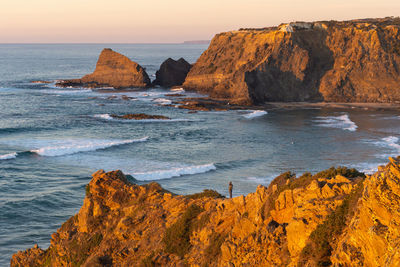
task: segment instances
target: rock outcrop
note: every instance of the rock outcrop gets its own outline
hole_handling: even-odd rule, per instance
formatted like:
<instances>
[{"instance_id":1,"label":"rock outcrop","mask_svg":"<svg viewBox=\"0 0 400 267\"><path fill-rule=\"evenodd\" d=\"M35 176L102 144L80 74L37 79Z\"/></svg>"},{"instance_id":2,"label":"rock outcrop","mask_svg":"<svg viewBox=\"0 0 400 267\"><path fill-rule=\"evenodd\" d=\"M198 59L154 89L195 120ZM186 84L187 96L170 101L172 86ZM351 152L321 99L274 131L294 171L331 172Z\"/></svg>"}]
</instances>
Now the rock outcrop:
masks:
<instances>
[{"instance_id":1,"label":"rock outcrop","mask_svg":"<svg viewBox=\"0 0 400 267\"><path fill-rule=\"evenodd\" d=\"M274 179L268 187L258 186L257 192L227 200L213 190L206 190L202 193L185 196L172 194L154 183L142 186L131 184L121 171L106 172L101 170L95 173L86 188L86 196L80 212L68 220L52 235L50 248L44 250L37 247L13 254L10 266L206 266L326 266L332 264L339 266L398 266L400 262L399 242L400 204L400 157L381 168L376 174L367 177L353 169L341 168L332 168L314 175L307 173L297 178L291 173L285 173Z\"/></svg>"},{"instance_id":2,"label":"rock outcrop","mask_svg":"<svg viewBox=\"0 0 400 267\"><path fill-rule=\"evenodd\" d=\"M275 27L260 29L246 29L218 34L213 39L208 49L202 54L189 73L183 85L185 89L208 93L212 97L218 99L229 99L231 103L258 104L274 101L286 102L291 101L363 102L400 102L400 18L385 18L348 21L341 22L331 21L309 23L301 22L286 24Z\"/></svg>"},{"instance_id":3,"label":"rock outcrop","mask_svg":"<svg viewBox=\"0 0 400 267\"><path fill-rule=\"evenodd\" d=\"M135 62L131 61L129 58L110 49L106 48L101 53L97 62L95 71L93 73L86 75L80 79L63 80L55 84L58 86L63 87L86 87L90 88L107 87L112 87L117 89L126 88L144 88L150 86L150 80L144 68Z\"/></svg>"},{"instance_id":4,"label":"rock outcrop","mask_svg":"<svg viewBox=\"0 0 400 267\"><path fill-rule=\"evenodd\" d=\"M375 174L365 181L364 190L361 198L358 204L358 211L345 229L344 233L337 242L331 258L333 263L338 266L345 266L347 262L353 262L353 266L400 266L400 164L400 157L396 160L391 158L391 163L381 169Z\"/></svg>"},{"instance_id":5,"label":"rock outcrop","mask_svg":"<svg viewBox=\"0 0 400 267\"><path fill-rule=\"evenodd\" d=\"M170 118L162 115L151 115L142 113L139 113L135 114L128 114L122 115L112 114L110 115L111 117L116 119L131 120L146 120L150 119L159 120L170 120Z\"/></svg>"},{"instance_id":6,"label":"rock outcrop","mask_svg":"<svg viewBox=\"0 0 400 267\"><path fill-rule=\"evenodd\" d=\"M191 68L191 64L186 61L185 59L181 58L178 60L174 60L169 58L161 64L160 69L156 73L156 78L153 83L155 85L159 85L165 87L170 87L182 85L187 75Z\"/></svg>"}]
</instances>

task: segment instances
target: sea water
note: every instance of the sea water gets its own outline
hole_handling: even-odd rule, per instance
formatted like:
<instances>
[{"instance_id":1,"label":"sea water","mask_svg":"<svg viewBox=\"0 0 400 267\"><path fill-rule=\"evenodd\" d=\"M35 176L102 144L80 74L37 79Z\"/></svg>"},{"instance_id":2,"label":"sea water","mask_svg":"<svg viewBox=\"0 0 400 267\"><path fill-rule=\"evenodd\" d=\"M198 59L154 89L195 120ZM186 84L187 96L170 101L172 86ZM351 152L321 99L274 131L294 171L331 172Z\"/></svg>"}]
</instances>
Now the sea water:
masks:
<instances>
[{"instance_id":1,"label":"sea water","mask_svg":"<svg viewBox=\"0 0 400 267\"><path fill-rule=\"evenodd\" d=\"M357 168L362 171L373 172L379 164L385 163L388 157L400 154L400 113L395 111L375 111L359 109L340 110L334 109L259 110L254 110L189 113L185 110L169 106L172 98L165 95L175 93L198 96L190 92L168 90L161 88L125 93L101 93L86 89L58 88L51 84L32 84L33 80L53 80L80 77L93 71L99 54L103 48L109 47L125 55L142 65L153 80L155 72L161 63L169 57L176 59L183 57L192 64L207 47L203 45L171 44L120 44L18 45L0 45L0 266L8 266L12 253L31 247L37 242L43 249L49 245L50 235L81 207L85 192L85 185L90 181L91 173L99 169L109 171L119 169L137 179L140 185L154 180L173 193L188 194L211 188L227 196L229 180L233 182L233 196L254 192L258 184L266 185L281 172L292 171L300 175L307 171L314 173L333 166L343 165ZM154 120L130 121L112 118L111 114L123 115L129 113L142 113L168 116L172 120Z\"/></svg>"}]
</instances>

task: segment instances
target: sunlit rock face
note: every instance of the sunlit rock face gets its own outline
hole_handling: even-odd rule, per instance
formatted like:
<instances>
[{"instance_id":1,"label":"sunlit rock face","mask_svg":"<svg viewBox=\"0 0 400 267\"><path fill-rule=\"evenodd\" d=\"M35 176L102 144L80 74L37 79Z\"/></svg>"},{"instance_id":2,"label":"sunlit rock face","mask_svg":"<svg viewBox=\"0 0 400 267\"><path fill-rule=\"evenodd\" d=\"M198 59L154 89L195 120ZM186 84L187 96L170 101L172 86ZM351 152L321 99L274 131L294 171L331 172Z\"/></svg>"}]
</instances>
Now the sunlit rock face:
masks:
<instances>
[{"instance_id":1,"label":"sunlit rock face","mask_svg":"<svg viewBox=\"0 0 400 267\"><path fill-rule=\"evenodd\" d=\"M400 217L400 159L391 159L390 163L371 176L366 176L354 170L345 168L330 169L314 175L304 174L300 178L286 172L274 179L268 187L258 186L255 193L228 199L211 190L189 196L175 195L163 189L156 182L141 186L131 183L121 171L105 172L101 170L95 173L86 188L86 196L79 212L64 223L58 231L52 234L50 247L46 250L36 247L14 254L10 266L69 266L73 265L92 266L110 265L119 266L142 266L146 264L169 266L231 266L296 266L300 265L313 266L320 264L375 266L396 266L400 263L397 242L400 237L399 229ZM326 252L319 247L314 244L326 244Z\"/></svg>"},{"instance_id":2,"label":"sunlit rock face","mask_svg":"<svg viewBox=\"0 0 400 267\"><path fill-rule=\"evenodd\" d=\"M203 53L189 73L184 84L184 88L210 94L212 98L228 99L233 103L258 104L270 101L317 101L340 102L400 102L400 18L386 18L384 19L372 19L338 22L332 21L308 23L304 22L296 22L265 29L247 29L217 34L213 39L208 49Z\"/></svg>"},{"instance_id":3,"label":"sunlit rock face","mask_svg":"<svg viewBox=\"0 0 400 267\"><path fill-rule=\"evenodd\" d=\"M95 71L93 73L86 75L80 79L63 80L55 85L65 87L71 86L74 87L87 87L91 88L108 87L112 87L117 89L126 88L144 88L150 86L150 80L144 68L135 62L130 60L129 58L110 49L106 48L101 53L97 62Z\"/></svg>"}]
</instances>

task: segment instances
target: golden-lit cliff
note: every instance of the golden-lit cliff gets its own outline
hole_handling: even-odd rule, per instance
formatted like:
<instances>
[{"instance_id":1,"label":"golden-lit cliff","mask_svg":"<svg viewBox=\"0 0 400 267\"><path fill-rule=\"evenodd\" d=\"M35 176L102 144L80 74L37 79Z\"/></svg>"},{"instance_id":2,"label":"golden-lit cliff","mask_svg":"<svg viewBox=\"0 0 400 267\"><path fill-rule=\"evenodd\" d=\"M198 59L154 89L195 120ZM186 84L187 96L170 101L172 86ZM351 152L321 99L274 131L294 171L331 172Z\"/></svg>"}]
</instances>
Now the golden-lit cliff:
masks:
<instances>
[{"instance_id":1,"label":"golden-lit cliff","mask_svg":"<svg viewBox=\"0 0 400 267\"><path fill-rule=\"evenodd\" d=\"M394 159L375 174L367 177L353 169L341 168L332 168L314 175L307 173L298 178L289 172L276 177L268 187L260 186L251 194L228 199L211 190L189 196L175 195L163 189L156 182L142 186L131 184L121 171L107 172L97 171L87 186L83 205L78 214L66 221L56 233L52 234L50 247L46 250L36 247L13 255L10 266L212 266L292 266L341 265L357 264L361 266L398 266L400 262L398 243L400 239L400 158Z\"/></svg>"},{"instance_id":2,"label":"golden-lit cliff","mask_svg":"<svg viewBox=\"0 0 400 267\"><path fill-rule=\"evenodd\" d=\"M233 103L250 104L261 104L268 101L317 101L340 102L400 102L400 18L384 18L347 21L342 22L332 21L315 22L311 23L299 22L261 29L246 29L218 34L213 39L209 47L201 56L188 74L184 84L184 88L210 94L213 98L229 100Z\"/></svg>"}]
</instances>

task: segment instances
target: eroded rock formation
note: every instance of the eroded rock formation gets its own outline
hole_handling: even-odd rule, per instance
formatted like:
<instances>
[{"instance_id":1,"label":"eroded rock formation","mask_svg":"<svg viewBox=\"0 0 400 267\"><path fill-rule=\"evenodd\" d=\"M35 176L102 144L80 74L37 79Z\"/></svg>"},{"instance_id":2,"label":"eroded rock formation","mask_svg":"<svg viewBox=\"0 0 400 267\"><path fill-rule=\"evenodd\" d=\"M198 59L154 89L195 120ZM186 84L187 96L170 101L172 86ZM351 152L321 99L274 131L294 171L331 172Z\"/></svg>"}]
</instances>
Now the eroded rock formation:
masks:
<instances>
[{"instance_id":1,"label":"eroded rock formation","mask_svg":"<svg viewBox=\"0 0 400 267\"><path fill-rule=\"evenodd\" d=\"M277 177L268 187L258 186L257 192L227 200L214 191L207 190L202 193L187 196L175 195L163 189L156 183L141 186L130 183L121 171L108 172L100 171L93 174L93 178L87 186L84 203L78 214L72 217L52 236L50 247L46 250L37 247L16 253L11 260L11 266L69 266L73 265L92 266L179 266L310 266L335 264L369 266L398 266L400 262L399 239L400 207L400 158L396 158L372 176L364 178L362 174L352 169L343 168L331 169L312 175L307 173L297 178L289 172Z\"/></svg>"},{"instance_id":2,"label":"eroded rock formation","mask_svg":"<svg viewBox=\"0 0 400 267\"><path fill-rule=\"evenodd\" d=\"M150 80L144 68L142 67L125 56L110 49L106 48L101 53L97 62L95 71L93 73L86 75L80 79L75 79L60 81L55 85L62 87L86 87L90 88L107 87L112 87L117 89L124 88L144 88L150 86Z\"/></svg>"},{"instance_id":3,"label":"eroded rock formation","mask_svg":"<svg viewBox=\"0 0 400 267\"><path fill-rule=\"evenodd\" d=\"M188 63L185 59L181 58L178 60L174 60L169 58L161 64L160 69L156 73L156 78L153 83L155 85L159 85L165 87L170 87L182 85L187 75L191 68L191 64Z\"/></svg>"},{"instance_id":4,"label":"eroded rock formation","mask_svg":"<svg viewBox=\"0 0 400 267\"><path fill-rule=\"evenodd\" d=\"M340 102L400 102L400 18L386 18L384 19L370 19L338 22L334 21L307 23L303 22L284 24L277 27L258 29L246 29L218 34L213 39L208 49L202 54L189 73L184 84L184 88L207 93L214 98L229 99L231 103L260 104L270 101L317 101Z\"/></svg>"}]
</instances>

